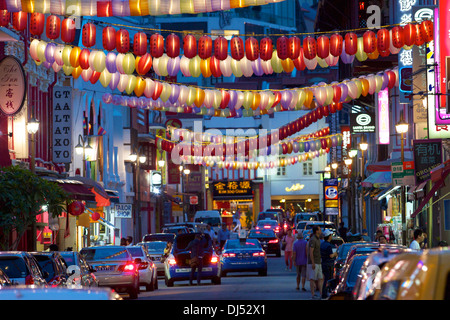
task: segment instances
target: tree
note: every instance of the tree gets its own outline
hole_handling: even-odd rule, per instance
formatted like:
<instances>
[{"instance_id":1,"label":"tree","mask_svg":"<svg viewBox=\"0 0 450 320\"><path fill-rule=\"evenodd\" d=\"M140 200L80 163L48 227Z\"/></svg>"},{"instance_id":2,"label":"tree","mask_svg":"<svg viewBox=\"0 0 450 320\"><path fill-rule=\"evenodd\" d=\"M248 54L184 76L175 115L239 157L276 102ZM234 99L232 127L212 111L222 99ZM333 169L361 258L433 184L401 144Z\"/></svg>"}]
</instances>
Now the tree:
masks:
<instances>
[{"instance_id":1,"label":"tree","mask_svg":"<svg viewBox=\"0 0 450 320\"><path fill-rule=\"evenodd\" d=\"M51 182L40 177L28 170L15 166L11 166L0 169L0 250L16 250L19 242L30 225L36 221L36 216L42 212L42 206L47 205L48 211L54 218L60 216L65 209L66 203L70 200L68 195L57 183ZM13 243L9 244L10 236L13 231L16 231L18 236Z\"/></svg>"}]
</instances>

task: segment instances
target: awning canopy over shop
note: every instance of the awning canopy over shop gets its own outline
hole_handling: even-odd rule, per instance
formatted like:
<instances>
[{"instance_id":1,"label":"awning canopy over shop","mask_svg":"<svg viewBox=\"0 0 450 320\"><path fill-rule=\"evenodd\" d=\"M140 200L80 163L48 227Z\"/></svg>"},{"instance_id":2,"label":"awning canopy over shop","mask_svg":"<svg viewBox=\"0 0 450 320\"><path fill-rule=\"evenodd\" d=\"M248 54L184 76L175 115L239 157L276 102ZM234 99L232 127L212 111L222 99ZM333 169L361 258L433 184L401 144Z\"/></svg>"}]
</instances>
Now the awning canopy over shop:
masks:
<instances>
[{"instance_id":1,"label":"awning canopy over shop","mask_svg":"<svg viewBox=\"0 0 450 320\"><path fill-rule=\"evenodd\" d=\"M384 198L390 194L391 194L397 190L398 190L402 187L398 186L393 186L393 187L385 189L382 193L377 195L377 199L380 201Z\"/></svg>"},{"instance_id":2,"label":"awning canopy over shop","mask_svg":"<svg viewBox=\"0 0 450 320\"><path fill-rule=\"evenodd\" d=\"M76 176L75 177L71 177L71 179L82 182L85 185L89 188L92 193L94 193L96 202L98 207L106 207L111 205L110 197L109 196L105 189L97 182L92 179L86 177Z\"/></svg>"},{"instance_id":3,"label":"awning canopy over shop","mask_svg":"<svg viewBox=\"0 0 450 320\"><path fill-rule=\"evenodd\" d=\"M380 172L375 172L373 173L362 182L362 187L366 188L375 187L375 188L388 187L392 184L392 176L390 171L378 171Z\"/></svg>"},{"instance_id":4,"label":"awning canopy over shop","mask_svg":"<svg viewBox=\"0 0 450 320\"><path fill-rule=\"evenodd\" d=\"M402 162L400 158L395 158L397 159L389 159L371 164L368 165L367 168L368 171L377 172L387 172L387 171L391 172L391 167L392 163L397 162ZM405 157L404 161L413 161L413 159L406 159Z\"/></svg>"},{"instance_id":5,"label":"awning canopy over shop","mask_svg":"<svg viewBox=\"0 0 450 320\"><path fill-rule=\"evenodd\" d=\"M113 190L109 190L105 189L105 190L107 193L111 202L114 203L118 203L120 202L119 197L119 193L117 191Z\"/></svg>"},{"instance_id":6,"label":"awning canopy over shop","mask_svg":"<svg viewBox=\"0 0 450 320\"><path fill-rule=\"evenodd\" d=\"M61 179L53 177L48 177L44 176L43 178L49 181L55 182L71 196L75 200L80 200L96 202L95 194L90 190L81 182L76 180L66 179Z\"/></svg>"}]
</instances>

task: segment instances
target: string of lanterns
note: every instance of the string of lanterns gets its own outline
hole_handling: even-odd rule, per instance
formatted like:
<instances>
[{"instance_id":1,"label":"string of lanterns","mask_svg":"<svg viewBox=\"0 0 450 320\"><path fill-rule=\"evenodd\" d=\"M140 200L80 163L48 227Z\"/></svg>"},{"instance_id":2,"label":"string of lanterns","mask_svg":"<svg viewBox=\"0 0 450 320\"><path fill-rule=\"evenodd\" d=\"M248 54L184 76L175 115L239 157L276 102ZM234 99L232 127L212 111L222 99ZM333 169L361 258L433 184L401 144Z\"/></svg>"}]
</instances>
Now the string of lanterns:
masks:
<instances>
[{"instance_id":1,"label":"string of lanterns","mask_svg":"<svg viewBox=\"0 0 450 320\"><path fill-rule=\"evenodd\" d=\"M150 15L154 16L165 15L190 14L195 14L208 12L221 11L252 6L257 6L280 2L285 0L19 0L6 0L0 8L15 13L19 12L28 13L33 13L61 15L93 16L104 17L145 16Z\"/></svg>"}]
</instances>

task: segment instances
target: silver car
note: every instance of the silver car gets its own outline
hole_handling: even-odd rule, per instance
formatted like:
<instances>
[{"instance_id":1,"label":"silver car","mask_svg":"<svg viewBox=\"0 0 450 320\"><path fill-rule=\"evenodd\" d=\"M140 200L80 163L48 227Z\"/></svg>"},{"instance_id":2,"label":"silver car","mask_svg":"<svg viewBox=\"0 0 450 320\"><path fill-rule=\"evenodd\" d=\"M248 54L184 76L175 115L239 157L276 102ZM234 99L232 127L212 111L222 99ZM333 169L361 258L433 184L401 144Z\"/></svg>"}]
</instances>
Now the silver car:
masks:
<instances>
[{"instance_id":1,"label":"silver car","mask_svg":"<svg viewBox=\"0 0 450 320\"><path fill-rule=\"evenodd\" d=\"M156 267L158 276L164 276L164 264L162 258L164 254L164 250L167 246L167 242L165 241L153 241L149 242L142 242L137 244L146 248L151 259L155 265Z\"/></svg>"},{"instance_id":2,"label":"silver car","mask_svg":"<svg viewBox=\"0 0 450 320\"><path fill-rule=\"evenodd\" d=\"M47 286L47 283L45 279L48 275L47 271L43 271L34 257L30 253L21 251L5 251L0 253L0 267L13 283L21 285L28 285Z\"/></svg>"},{"instance_id":3,"label":"silver car","mask_svg":"<svg viewBox=\"0 0 450 320\"><path fill-rule=\"evenodd\" d=\"M86 261L80 253L71 251L65 251L60 253L66 265L68 275L69 275L67 283L76 287L98 287L98 281L94 273L95 271Z\"/></svg>"},{"instance_id":4,"label":"silver car","mask_svg":"<svg viewBox=\"0 0 450 320\"><path fill-rule=\"evenodd\" d=\"M112 288L118 293L128 293L131 299L136 299L139 293L139 281L140 283L138 267L142 259L135 259L134 261L131 254L125 246L95 246L93 247L83 248L80 252L86 260L96 271L96 277L99 283L99 286L104 286Z\"/></svg>"},{"instance_id":5,"label":"silver car","mask_svg":"<svg viewBox=\"0 0 450 320\"><path fill-rule=\"evenodd\" d=\"M144 247L137 245L133 246L127 246L126 248L131 254L134 259L142 259L138 267L139 272L140 284L146 287L146 291L153 291L158 288L157 274L156 267L153 263L149 256L147 251Z\"/></svg>"}]
</instances>

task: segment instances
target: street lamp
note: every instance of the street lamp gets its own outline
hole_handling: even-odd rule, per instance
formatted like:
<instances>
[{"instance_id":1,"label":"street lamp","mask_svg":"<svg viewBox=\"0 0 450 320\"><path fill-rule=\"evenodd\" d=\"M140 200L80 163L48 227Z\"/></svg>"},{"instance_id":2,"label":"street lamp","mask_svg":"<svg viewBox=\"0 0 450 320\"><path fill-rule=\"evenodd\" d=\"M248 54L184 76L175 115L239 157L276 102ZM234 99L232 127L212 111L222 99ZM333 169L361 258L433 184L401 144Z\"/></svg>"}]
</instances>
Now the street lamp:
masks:
<instances>
[{"instance_id":1,"label":"street lamp","mask_svg":"<svg viewBox=\"0 0 450 320\"><path fill-rule=\"evenodd\" d=\"M165 160L161 160L163 159L159 160L158 161L158 166L162 168L162 166L163 168L165 164Z\"/></svg>"},{"instance_id":2,"label":"street lamp","mask_svg":"<svg viewBox=\"0 0 450 320\"><path fill-rule=\"evenodd\" d=\"M364 151L367 151L368 147L368 144L365 138L365 135L362 135L361 141L359 145L361 150L362 158L361 174L362 178L361 180L362 182L365 178L365 166L364 155ZM366 204L364 200L364 187L361 187L361 202L363 211L362 215L362 219L363 229L366 229Z\"/></svg>"},{"instance_id":3,"label":"street lamp","mask_svg":"<svg viewBox=\"0 0 450 320\"><path fill-rule=\"evenodd\" d=\"M346 166L350 166L352 163L352 158L346 158L344 161L344 162Z\"/></svg>"},{"instance_id":4,"label":"street lamp","mask_svg":"<svg viewBox=\"0 0 450 320\"><path fill-rule=\"evenodd\" d=\"M184 168L181 166L180 167L180 173L182 172L184 173L183 180L183 208L186 215L186 217L187 217L189 209L188 205L186 192L188 191L188 188L187 188L189 180L188 176L190 173L190 169L186 168L182 169ZM184 177L185 175L185 179Z\"/></svg>"},{"instance_id":5,"label":"street lamp","mask_svg":"<svg viewBox=\"0 0 450 320\"><path fill-rule=\"evenodd\" d=\"M28 121L27 126L27 130L30 135L31 135L30 139L31 145L30 166L30 170L34 175L35 171L35 166L36 148L36 144L35 135L39 128L39 121L35 118L33 114L32 113L31 119ZM36 230L36 221L34 218L31 226L33 239L32 244L32 250L36 252Z\"/></svg>"},{"instance_id":6,"label":"street lamp","mask_svg":"<svg viewBox=\"0 0 450 320\"><path fill-rule=\"evenodd\" d=\"M81 134L79 134L78 139L78 143L75 147L75 151L77 155L82 155L83 157L83 177L85 176L86 164L86 156L91 157L93 154L94 149L90 146L88 139L85 140ZM87 142L87 147L86 145Z\"/></svg>"},{"instance_id":7,"label":"street lamp","mask_svg":"<svg viewBox=\"0 0 450 320\"><path fill-rule=\"evenodd\" d=\"M403 184L401 187L401 207L402 229L402 244L406 246L406 210L405 187ZM409 130L409 124L403 120L403 115L402 113L400 121L398 122L396 126L396 130L401 136L401 160L403 166L404 160L404 136Z\"/></svg>"},{"instance_id":8,"label":"street lamp","mask_svg":"<svg viewBox=\"0 0 450 320\"><path fill-rule=\"evenodd\" d=\"M331 167L334 171L334 178L337 178L337 171L338 165L337 163L333 163L332 162Z\"/></svg>"},{"instance_id":9,"label":"street lamp","mask_svg":"<svg viewBox=\"0 0 450 320\"><path fill-rule=\"evenodd\" d=\"M139 146L138 151L133 151L129 156L130 161L135 164L135 185L137 192L137 203L135 206L135 214L134 225L135 239L140 239L141 225L141 217L140 212L141 198L139 178L140 176L140 164L145 163L147 159L145 155L142 154L142 146ZM136 219L137 221L137 229L136 226ZM139 163L137 162L139 158Z\"/></svg>"}]
</instances>

